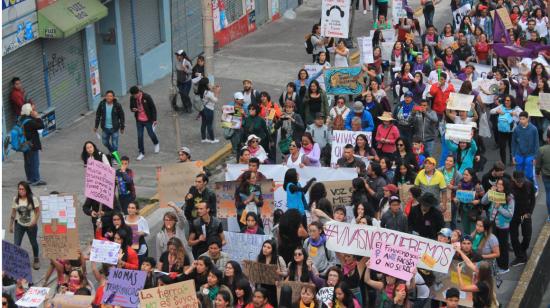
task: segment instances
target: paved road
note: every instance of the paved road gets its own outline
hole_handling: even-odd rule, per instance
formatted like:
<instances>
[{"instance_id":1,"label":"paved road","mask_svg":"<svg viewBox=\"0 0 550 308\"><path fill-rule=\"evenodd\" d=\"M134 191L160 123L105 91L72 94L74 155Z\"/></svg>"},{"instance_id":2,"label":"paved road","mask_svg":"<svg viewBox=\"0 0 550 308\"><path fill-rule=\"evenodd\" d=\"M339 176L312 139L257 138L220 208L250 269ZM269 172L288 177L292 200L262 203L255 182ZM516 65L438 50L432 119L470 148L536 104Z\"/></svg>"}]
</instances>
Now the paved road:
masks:
<instances>
[{"instance_id":1,"label":"paved road","mask_svg":"<svg viewBox=\"0 0 550 308\"><path fill-rule=\"evenodd\" d=\"M310 61L310 56L306 54L303 45L304 35L310 31L312 25L319 20L320 0L307 0L297 11L298 17L294 20L282 19L265 26L253 33L232 43L217 53L215 57L215 80L223 86L222 97L229 102L233 92L241 89L241 79L254 79L256 89L268 91L274 99L278 98L286 83L295 79L298 69ZM41 195L53 190L78 193L79 200L83 200L83 180L84 170L78 158L84 140L95 138L91 131L93 117L88 115L69 129L61 131L45 141L45 149L42 157L42 172L44 179L50 182L48 186L37 190ZM141 162L132 162L130 167L137 171L138 196L148 197L154 194L156 187L154 172L156 166L177 159L174 153L176 142L167 95L170 84L169 78L165 78L144 89L151 93L159 105L161 153L157 155L149 155ZM204 145L199 142L199 124L194 115L180 116L184 143L192 148L194 159L205 159L222 145ZM22 158L16 155L4 163L2 171L4 177L2 202L7 205L16 191L16 183L24 178ZM506 304L509 300L522 270L523 266L513 268L504 278L504 282L497 292L501 303ZM121 152L135 158L136 147L134 119L129 116L128 133L121 138ZM544 193L541 189L534 215L533 237L535 240L546 217L546 210L543 203ZM371 13L364 15L358 10L353 30L356 35L364 35L371 29L372 21ZM445 0L436 7L435 22L440 29L450 15L449 0ZM89 218L79 211L80 240L87 241L91 232L91 225ZM160 229L160 219L165 210L158 210L148 217L152 235ZM9 208L5 205L3 209L3 227L8 222ZM497 151L488 151L489 167L497 157ZM42 277L47 264L43 259L41 271L35 273L35 279ZM213 177L212 182L224 179L220 171ZM148 238L149 247L153 247L154 236ZM31 251L27 240L24 240L24 247ZM418 0L410 2L413 7L418 6ZM124 97L123 101L127 110L128 99ZM147 150L152 147L146 137ZM12 241L12 235L7 235L8 240ZM222 139L218 129L218 138Z\"/></svg>"}]
</instances>

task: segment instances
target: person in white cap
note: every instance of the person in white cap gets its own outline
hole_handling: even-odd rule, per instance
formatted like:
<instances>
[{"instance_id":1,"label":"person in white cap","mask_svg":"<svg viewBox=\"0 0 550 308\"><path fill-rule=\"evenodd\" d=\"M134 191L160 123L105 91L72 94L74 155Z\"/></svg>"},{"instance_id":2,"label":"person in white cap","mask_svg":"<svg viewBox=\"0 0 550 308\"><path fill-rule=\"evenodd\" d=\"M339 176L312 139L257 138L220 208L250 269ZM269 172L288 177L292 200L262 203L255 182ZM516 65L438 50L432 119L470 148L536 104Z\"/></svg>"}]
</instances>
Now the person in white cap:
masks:
<instances>
[{"instance_id":1,"label":"person in white cap","mask_svg":"<svg viewBox=\"0 0 550 308\"><path fill-rule=\"evenodd\" d=\"M175 66L177 87L182 101L183 107L183 111L186 113L192 113L192 106L189 94L192 84L191 80L192 66L191 61L183 50L179 50L175 53L176 57ZM177 109L177 99L174 98L172 104L174 109Z\"/></svg>"},{"instance_id":2,"label":"person in white cap","mask_svg":"<svg viewBox=\"0 0 550 308\"><path fill-rule=\"evenodd\" d=\"M233 121L240 119L241 125L242 128L242 122L244 118L247 114L243 106L244 104L244 96L242 92L234 92L234 101L227 104L229 106L233 106L233 110L235 110L231 114ZM229 139L232 145L232 150L233 154L238 154L241 147L242 136L242 132L241 128L229 128L224 130L224 135L226 139Z\"/></svg>"},{"instance_id":3,"label":"person in white cap","mask_svg":"<svg viewBox=\"0 0 550 308\"><path fill-rule=\"evenodd\" d=\"M25 103L21 109L21 116L20 123L21 121L26 140L30 142L31 147L28 151L23 153L24 157L24 166L27 182L33 186L46 185L46 182L41 180L39 170L40 161L39 160L39 151L42 150L40 138L38 130L45 128L44 124L37 111L33 109L31 103Z\"/></svg>"},{"instance_id":4,"label":"person in white cap","mask_svg":"<svg viewBox=\"0 0 550 308\"><path fill-rule=\"evenodd\" d=\"M189 162L191 161L191 152L189 148L184 146L180 148L178 152L179 160L180 163Z\"/></svg>"},{"instance_id":5,"label":"person in white cap","mask_svg":"<svg viewBox=\"0 0 550 308\"><path fill-rule=\"evenodd\" d=\"M252 158L253 157L258 158L258 159L261 163L265 163L267 161L268 157L267 153L264 148L260 145L261 139L257 136L253 134L252 134L248 136L246 144L243 148L243 149L247 148L250 152Z\"/></svg>"}]
</instances>

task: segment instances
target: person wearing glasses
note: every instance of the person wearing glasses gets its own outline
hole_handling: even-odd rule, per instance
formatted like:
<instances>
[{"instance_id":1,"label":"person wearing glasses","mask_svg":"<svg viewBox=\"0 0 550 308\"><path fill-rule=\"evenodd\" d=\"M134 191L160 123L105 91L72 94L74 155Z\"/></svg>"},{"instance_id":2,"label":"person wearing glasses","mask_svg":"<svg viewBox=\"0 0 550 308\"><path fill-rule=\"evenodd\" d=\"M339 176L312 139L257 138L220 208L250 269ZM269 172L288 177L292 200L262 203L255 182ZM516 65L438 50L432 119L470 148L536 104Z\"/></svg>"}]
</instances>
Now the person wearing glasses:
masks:
<instances>
[{"instance_id":1,"label":"person wearing glasses","mask_svg":"<svg viewBox=\"0 0 550 308\"><path fill-rule=\"evenodd\" d=\"M251 157L254 157L258 159L261 163L265 163L268 159L268 155L266 151L262 145L260 143L262 139L256 135L252 134L248 136L246 144L248 144L242 149L248 149L250 153Z\"/></svg>"},{"instance_id":2,"label":"person wearing glasses","mask_svg":"<svg viewBox=\"0 0 550 308\"><path fill-rule=\"evenodd\" d=\"M163 224L160 231L156 234L155 251L155 255L158 259L168 248L168 243L170 239L176 237L181 241L186 252L190 252L192 250L188 244L187 239L189 231L189 224L183 210L178 207L174 202L168 202L168 206L173 210L165 213L163 217ZM188 255L190 263L194 261L194 256L190 253Z\"/></svg>"}]
</instances>

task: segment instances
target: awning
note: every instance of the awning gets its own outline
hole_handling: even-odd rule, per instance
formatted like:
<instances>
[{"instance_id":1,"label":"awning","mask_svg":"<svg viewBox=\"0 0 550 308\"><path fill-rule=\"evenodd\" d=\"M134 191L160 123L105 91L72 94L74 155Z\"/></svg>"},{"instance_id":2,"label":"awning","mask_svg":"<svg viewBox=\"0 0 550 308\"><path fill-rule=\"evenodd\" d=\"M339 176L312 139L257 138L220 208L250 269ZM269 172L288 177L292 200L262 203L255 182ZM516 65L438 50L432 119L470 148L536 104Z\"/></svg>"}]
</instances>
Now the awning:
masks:
<instances>
[{"instance_id":1,"label":"awning","mask_svg":"<svg viewBox=\"0 0 550 308\"><path fill-rule=\"evenodd\" d=\"M44 38L65 38L83 29L89 24L93 23L108 15L108 9L98 0L57 0L56 2L42 9L38 10L38 23L39 37Z\"/></svg>"}]
</instances>

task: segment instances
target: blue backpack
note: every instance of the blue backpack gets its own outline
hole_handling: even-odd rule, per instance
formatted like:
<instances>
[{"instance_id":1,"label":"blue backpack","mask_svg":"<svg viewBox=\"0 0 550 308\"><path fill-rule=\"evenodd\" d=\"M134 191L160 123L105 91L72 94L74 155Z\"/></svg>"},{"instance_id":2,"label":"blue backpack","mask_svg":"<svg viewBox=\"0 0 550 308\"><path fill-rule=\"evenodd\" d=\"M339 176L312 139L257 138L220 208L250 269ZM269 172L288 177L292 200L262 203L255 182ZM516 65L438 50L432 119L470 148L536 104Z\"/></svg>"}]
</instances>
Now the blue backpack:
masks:
<instances>
[{"instance_id":1,"label":"blue backpack","mask_svg":"<svg viewBox=\"0 0 550 308\"><path fill-rule=\"evenodd\" d=\"M22 121L17 121L17 122L10 132L11 147L16 151L26 153L31 149L31 144L26 138L24 132L24 125L32 119L26 119Z\"/></svg>"},{"instance_id":2,"label":"blue backpack","mask_svg":"<svg viewBox=\"0 0 550 308\"><path fill-rule=\"evenodd\" d=\"M499 132L508 133L512 132L513 118L511 114L511 111L504 109L503 110L505 113L498 116L497 128Z\"/></svg>"}]
</instances>

